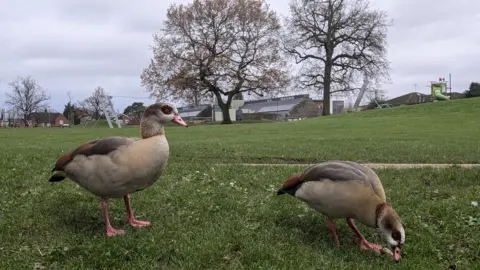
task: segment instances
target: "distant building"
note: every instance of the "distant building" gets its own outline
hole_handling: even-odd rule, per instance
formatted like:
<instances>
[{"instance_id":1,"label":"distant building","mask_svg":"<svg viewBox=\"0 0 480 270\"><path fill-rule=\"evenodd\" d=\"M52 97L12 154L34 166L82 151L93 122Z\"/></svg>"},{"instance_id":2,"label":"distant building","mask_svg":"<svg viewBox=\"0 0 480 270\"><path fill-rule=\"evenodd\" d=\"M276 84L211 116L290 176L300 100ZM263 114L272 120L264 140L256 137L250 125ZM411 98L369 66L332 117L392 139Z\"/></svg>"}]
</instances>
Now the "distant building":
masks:
<instances>
[{"instance_id":1,"label":"distant building","mask_svg":"<svg viewBox=\"0 0 480 270\"><path fill-rule=\"evenodd\" d=\"M5 119L1 121L0 122L0 126L1 128L14 127L25 127L25 124L23 119L17 118L13 118L15 119Z\"/></svg>"},{"instance_id":2,"label":"distant building","mask_svg":"<svg viewBox=\"0 0 480 270\"><path fill-rule=\"evenodd\" d=\"M321 116L321 111L318 105L314 103L312 99L310 99L308 94L301 95L297 95L282 97L249 101L245 101L243 106L240 107L241 112L243 119L267 119L279 121L286 120L293 120L305 118L316 117Z\"/></svg>"},{"instance_id":3,"label":"distant building","mask_svg":"<svg viewBox=\"0 0 480 270\"><path fill-rule=\"evenodd\" d=\"M419 104L430 102L432 102L432 97L430 94L426 94L417 92L410 92L412 93L405 94L388 100L382 103L386 104L390 104L392 106L410 105ZM447 93L447 96L450 96L450 99L460 99L465 98L465 93L453 92L449 93Z\"/></svg>"},{"instance_id":4,"label":"distant building","mask_svg":"<svg viewBox=\"0 0 480 270\"><path fill-rule=\"evenodd\" d=\"M431 95L429 94L425 94L417 92L413 92L385 101L384 103L390 104L393 106L408 105L419 104L429 102L431 102Z\"/></svg>"},{"instance_id":5,"label":"distant building","mask_svg":"<svg viewBox=\"0 0 480 270\"><path fill-rule=\"evenodd\" d=\"M343 112L345 108L345 101L343 100L332 100L332 104L331 113L334 114L339 114ZM321 115L323 115L324 100L312 100L314 104L315 104L319 107Z\"/></svg>"},{"instance_id":6,"label":"distant building","mask_svg":"<svg viewBox=\"0 0 480 270\"><path fill-rule=\"evenodd\" d=\"M137 117L128 115L122 113L118 115L117 116L122 126L123 125L138 125L139 121L138 122Z\"/></svg>"},{"instance_id":7,"label":"distant building","mask_svg":"<svg viewBox=\"0 0 480 270\"><path fill-rule=\"evenodd\" d=\"M36 127L60 127L67 126L69 125L69 121L60 113L48 112L34 112L36 113L31 113L27 118L27 119L30 123L31 126Z\"/></svg>"},{"instance_id":8,"label":"distant building","mask_svg":"<svg viewBox=\"0 0 480 270\"><path fill-rule=\"evenodd\" d=\"M243 120L243 113L239 111L241 107L245 104L245 100L232 100L231 105L229 111L229 113L231 121ZM214 104L212 109L213 113L213 121L218 122L224 121L223 120L223 113L219 105L215 104Z\"/></svg>"},{"instance_id":9,"label":"distant building","mask_svg":"<svg viewBox=\"0 0 480 270\"><path fill-rule=\"evenodd\" d=\"M323 100L312 100L314 104L315 104L319 107L321 115L323 115Z\"/></svg>"},{"instance_id":10,"label":"distant building","mask_svg":"<svg viewBox=\"0 0 480 270\"><path fill-rule=\"evenodd\" d=\"M339 114L343 112L345 108L345 101L343 100L333 100L332 103L332 114Z\"/></svg>"},{"instance_id":11,"label":"distant building","mask_svg":"<svg viewBox=\"0 0 480 270\"><path fill-rule=\"evenodd\" d=\"M231 121L254 120L260 120L264 119L274 121L292 121L305 118L317 117L322 115L323 105L323 100L312 100L308 94L295 95L282 97L254 100L249 100L245 101L240 99L232 100L229 112ZM182 107L178 108L181 117L186 121L212 121L219 122L223 121L223 113L218 104L209 105L204 104L197 106ZM344 100L334 100L332 103L332 109L334 114L341 113L344 109Z\"/></svg>"},{"instance_id":12,"label":"distant building","mask_svg":"<svg viewBox=\"0 0 480 270\"><path fill-rule=\"evenodd\" d=\"M208 104L201 104L203 105L182 107L178 108L180 116L186 121L203 120L210 120L211 122L212 116L212 106Z\"/></svg>"}]
</instances>

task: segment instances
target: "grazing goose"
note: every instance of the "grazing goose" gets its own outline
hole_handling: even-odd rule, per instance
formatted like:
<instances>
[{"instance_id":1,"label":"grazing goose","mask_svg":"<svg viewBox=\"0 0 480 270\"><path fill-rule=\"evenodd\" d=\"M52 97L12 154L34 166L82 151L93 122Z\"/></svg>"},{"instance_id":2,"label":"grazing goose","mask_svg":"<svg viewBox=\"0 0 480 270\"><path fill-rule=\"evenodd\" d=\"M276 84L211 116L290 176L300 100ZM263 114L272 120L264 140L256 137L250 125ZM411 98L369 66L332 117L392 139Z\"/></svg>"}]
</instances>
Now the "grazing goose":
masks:
<instances>
[{"instance_id":1,"label":"grazing goose","mask_svg":"<svg viewBox=\"0 0 480 270\"><path fill-rule=\"evenodd\" d=\"M283 183L282 187L278 190L277 195L288 194L305 202L312 208L328 217L328 225L336 245L339 246L338 236L335 227L334 219L345 218L350 227L359 239L361 248L381 253L385 252L382 246L368 242L354 224L354 219L368 226L379 229L380 234L387 242L393 254L394 260L398 263L400 259L400 252L405 240L405 232L398 215L391 205L387 203L383 187L376 173L366 166L350 161L328 161L307 167L304 171L291 177ZM390 253L389 249L385 250Z\"/></svg>"},{"instance_id":2,"label":"grazing goose","mask_svg":"<svg viewBox=\"0 0 480 270\"><path fill-rule=\"evenodd\" d=\"M125 230L115 229L110 224L108 210L108 202L110 198L118 198L123 197L126 209L129 224L133 227L149 226L150 222L135 220L130 204L129 194L150 187L162 174L167 164L169 153L169 146L164 133L164 124L171 122L188 127L179 115L177 108L173 105L168 103L156 103L147 107L140 122L141 138L113 137L106 137L101 139L93 140L81 145L71 152L67 152L58 159L52 171L54 173L48 181L53 182L58 182L68 178L72 180L85 189L101 199L104 216L107 237L123 234Z\"/></svg>"}]
</instances>

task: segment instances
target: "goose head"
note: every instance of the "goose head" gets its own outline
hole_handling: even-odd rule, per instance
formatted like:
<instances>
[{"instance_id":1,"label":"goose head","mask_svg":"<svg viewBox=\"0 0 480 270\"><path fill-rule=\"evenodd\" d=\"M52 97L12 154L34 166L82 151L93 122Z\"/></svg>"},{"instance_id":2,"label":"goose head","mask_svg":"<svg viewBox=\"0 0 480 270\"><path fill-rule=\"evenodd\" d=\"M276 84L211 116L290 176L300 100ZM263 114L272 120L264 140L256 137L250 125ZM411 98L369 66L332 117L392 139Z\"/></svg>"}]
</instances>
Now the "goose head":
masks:
<instances>
[{"instance_id":1,"label":"goose head","mask_svg":"<svg viewBox=\"0 0 480 270\"><path fill-rule=\"evenodd\" d=\"M392 252L395 262L399 263L400 257L401 249L404 244L405 240L405 232L403 227L399 216L393 208L389 204L385 204L381 208L377 216L377 220L378 228L379 232L383 239L387 241L388 245Z\"/></svg>"},{"instance_id":2,"label":"goose head","mask_svg":"<svg viewBox=\"0 0 480 270\"><path fill-rule=\"evenodd\" d=\"M160 135L164 133L163 128L165 124L170 123L174 123L183 126L188 127L188 125L180 116L178 110L175 105L165 102L159 102L151 105L146 108L143 115L141 123L141 132L143 138L147 138L156 135Z\"/></svg>"}]
</instances>

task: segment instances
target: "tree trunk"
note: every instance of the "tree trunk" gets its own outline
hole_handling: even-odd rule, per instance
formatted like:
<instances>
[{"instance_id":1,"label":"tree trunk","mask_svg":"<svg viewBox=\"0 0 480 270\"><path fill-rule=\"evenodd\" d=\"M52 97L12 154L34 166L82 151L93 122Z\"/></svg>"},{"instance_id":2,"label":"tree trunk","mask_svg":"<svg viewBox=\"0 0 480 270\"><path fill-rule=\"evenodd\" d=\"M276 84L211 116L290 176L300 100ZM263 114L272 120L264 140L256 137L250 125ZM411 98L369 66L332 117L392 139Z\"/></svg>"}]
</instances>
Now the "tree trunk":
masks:
<instances>
[{"instance_id":1,"label":"tree trunk","mask_svg":"<svg viewBox=\"0 0 480 270\"><path fill-rule=\"evenodd\" d=\"M27 128L28 126L28 115L26 114L25 113L23 119L25 127Z\"/></svg>"},{"instance_id":2,"label":"tree trunk","mask_svg":"<svg viewBox=\"0 0 480 270\"><path fill-rule=\"evenodd\" d=\"M327 50L326 61L324 71L324 80L323 99L323 115L330 115L331 85L331 81L332 61L332 57L333 57L332 53L327 52L330 50Z\"/></svg>"},{"instance_id":3,"label":"tree trunk","mask_svg":"<svg viewBox=\"0 0 480 270\"><path fill-rule=\"evenodd\" d=\"M336 17L332 1L328 1L328 11L329 17L328 15L327 30L327 40L324 47L325 51L325 62L323 84L324 89L323 96L324 97L323 104L323 115L330 115L331 85L331 76L333 64L334 45L332 40L335 35L335 31L332 26L333 26L333 18Z\"/></svg>"},{"instance_id":4,"label":"tree trunk","mask_svg":"<svg viewBox=\"0 0 480 270\"><path fill-rule=\"evenodd\" d=\"M221 124L232 124L232 123L229 112L230 107L232 98L234 96L228 95L226 104L221 97L220 93L216 93L216 92L214 93L217 98L217 100L218 104L222 111L223 120L222 120Z\"/></svg>"},{"instance_id":5,"label":"tree trunk","mask_svg":"<svg viewBox=\"0 0 480 270\"><path fill-rule=\"evenodd\" d=\"M230 108L225 104L224 103L222 107L221 110L222 108L223 122L222 120L221 124L232 124L232 123L229 112Z\"/></svg>"}]
</instances>

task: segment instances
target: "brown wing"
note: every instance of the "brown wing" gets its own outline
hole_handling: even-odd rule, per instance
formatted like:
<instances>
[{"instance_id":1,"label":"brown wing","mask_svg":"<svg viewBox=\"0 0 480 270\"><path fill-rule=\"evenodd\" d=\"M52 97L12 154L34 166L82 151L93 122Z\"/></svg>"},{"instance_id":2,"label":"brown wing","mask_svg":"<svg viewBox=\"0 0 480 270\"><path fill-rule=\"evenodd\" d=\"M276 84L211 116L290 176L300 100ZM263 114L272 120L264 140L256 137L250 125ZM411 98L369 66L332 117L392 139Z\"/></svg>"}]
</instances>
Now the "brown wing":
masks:
<instances>
[{"instance_id":1,"label":"brown wing","mask_svg":"<svg viewBox=\"0 0 480 270\"><path fill-rule=\"evenodd\" d=\"M364 180L368 180L367 179L366 175L359 169L346 162L340 161L326 161L309 167L304 170L302 175L302 179L304 182L309 181L319 181L323 179L328 179L334 181Z\"/></svg>"},{"instance_id":2,"label":"brown wing","mask_svg":"<svg viewBox=\"0 0 480 270\"><path fill-rule=\"evenodd\" d=\"M116 150L122 146L126 146L139 139L138 138L110 137L104 138L90 141L89 141L70 152L67 152L60 157L56 162L55 166L52 171L63 171L66 165L73 160L75 156L80 155L88 156L95 155L106 155Z\"/></svg>"},{"instance_id":3,"label":"brown wing","mask_svg":"<svg viewBox=\"0 0 480 270\"><path fill-rule=\"evenodd\" d=\"M372 186L372 188L377 195L385 201L386 197L384 189L382 184L381 181L376 173L370 168L362 164L350 161L343 161L343 163L348 164L353 167L361 171L365 174L366 178L370 183Z\"/></svg>"},{"instance_id":4,"label":"brown wing","mask_svg":"<svg viewBox=\"0 0 480 270\"><path fill-rule=\"evenodd\" d=\"M382 186L378 177L370 168L354 162L346 161L327 161L307 167L301 174L294 175L285 181L277 193L278 195L286 193L293 195L303 182L314 181L320 181L324 179L328 179L334 181L364 181L370 184L379 197L384 198L385 196Z\"/></svg>"}]
</instances>

